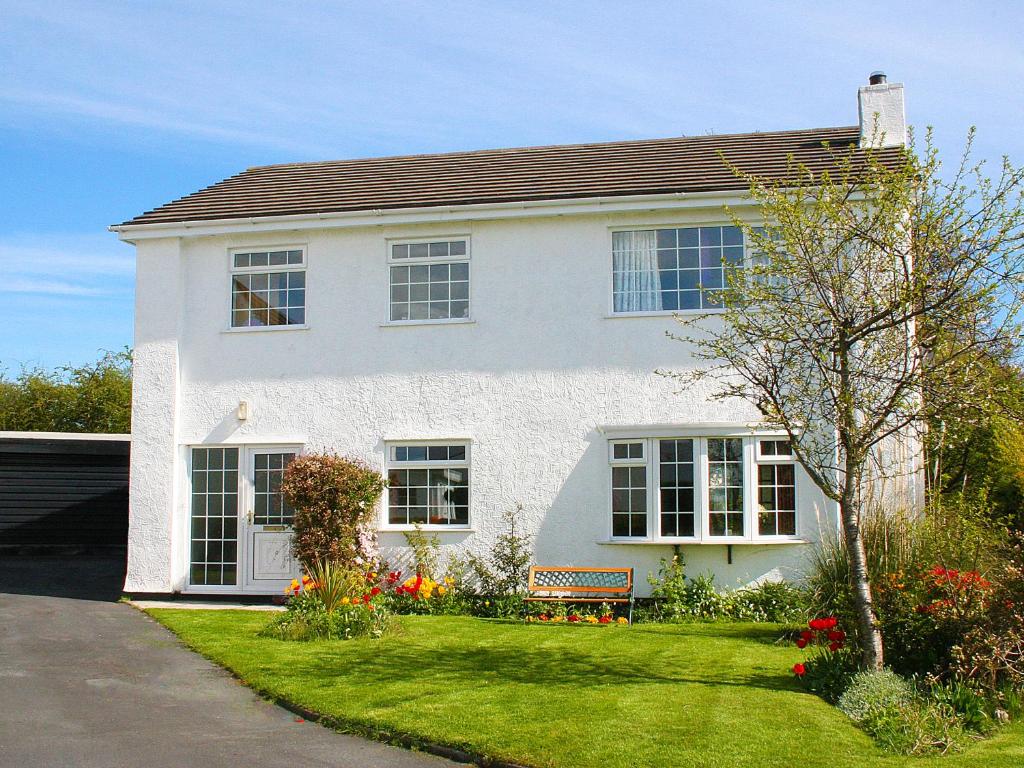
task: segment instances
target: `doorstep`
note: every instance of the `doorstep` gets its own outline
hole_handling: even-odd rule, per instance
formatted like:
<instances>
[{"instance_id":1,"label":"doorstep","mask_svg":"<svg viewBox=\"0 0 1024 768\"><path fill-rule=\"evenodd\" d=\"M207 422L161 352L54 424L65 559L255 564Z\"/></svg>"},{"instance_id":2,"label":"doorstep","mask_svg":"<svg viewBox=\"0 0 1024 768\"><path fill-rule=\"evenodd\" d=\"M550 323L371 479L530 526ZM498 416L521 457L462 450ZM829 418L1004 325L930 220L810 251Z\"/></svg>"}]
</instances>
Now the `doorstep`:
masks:
<instances>
[{"instance_id":1,"label":"doorstep","mask_svg":"<svg viewBox=\"0 0 1024 768\"><path fill-rule=\"evenodd\" d=\"M128 600L129 604L141 610L170 608L174 609L197 610L238 610L261 611L282 611L286 609L282 606L263 604L247 604L218 601L180 600Z\"/></svg>"}]
</instances>

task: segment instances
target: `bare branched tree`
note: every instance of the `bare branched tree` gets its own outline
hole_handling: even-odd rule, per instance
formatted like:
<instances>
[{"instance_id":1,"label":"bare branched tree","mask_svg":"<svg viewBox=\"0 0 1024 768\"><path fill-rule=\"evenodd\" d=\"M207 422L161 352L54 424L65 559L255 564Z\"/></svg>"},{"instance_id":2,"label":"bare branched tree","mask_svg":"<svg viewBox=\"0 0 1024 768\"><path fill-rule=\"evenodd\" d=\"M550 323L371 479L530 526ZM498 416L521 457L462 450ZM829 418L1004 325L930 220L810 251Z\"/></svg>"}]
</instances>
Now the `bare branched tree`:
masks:
<instances>
[{"instance_id":1,"label":"bare branched tree","mask_svg":"<svg viewBox=\"0 0 1024 768\"><path fill-rule=\"evenodd\" d=\"M712 379L717 398L738 398L757 406L767 426L785 429L808 476L838 507L849 555L863 666L876 669L883 665L883 644L876 618L860 526L872 482L895 468L875 460L893 441L916 440L932 415L986 413L996 406L1003 394L986 361L1020 342L1024 264L1024 172L1005 160L994 179L971 160L972 131L958 166L946 177L929 133L920 156L913 147L885 150L832 148L833 168L817 173L792 162L786 181L768 180L732 170L749 183L750 202L762 212L757 223L730 212L751 245L745 267L732 269L720 312L678 318L683 330L672 335L691 345L704 367L673 373L684 385Z\"/></svg>"}]
</instances>

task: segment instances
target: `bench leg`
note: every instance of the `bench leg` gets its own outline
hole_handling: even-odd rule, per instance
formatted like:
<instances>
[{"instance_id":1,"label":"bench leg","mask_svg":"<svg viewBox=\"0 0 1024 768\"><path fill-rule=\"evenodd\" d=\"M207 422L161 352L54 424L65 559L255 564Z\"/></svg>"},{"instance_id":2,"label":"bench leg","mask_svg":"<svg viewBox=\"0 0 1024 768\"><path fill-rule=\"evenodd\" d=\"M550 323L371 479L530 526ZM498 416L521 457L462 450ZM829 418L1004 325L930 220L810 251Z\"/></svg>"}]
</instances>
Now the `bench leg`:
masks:
<instances>
[{"instance_id":1,"label":"bench leg","mask_svg":"<svg viewBox=\"0 0 1024 768\"><path fill-rule=\"evenodd\" d=\"M634 601L631 595L629 602L628 617L628 624L632 626L633 616L633 611Z\"/></svg>"}]
</instances>

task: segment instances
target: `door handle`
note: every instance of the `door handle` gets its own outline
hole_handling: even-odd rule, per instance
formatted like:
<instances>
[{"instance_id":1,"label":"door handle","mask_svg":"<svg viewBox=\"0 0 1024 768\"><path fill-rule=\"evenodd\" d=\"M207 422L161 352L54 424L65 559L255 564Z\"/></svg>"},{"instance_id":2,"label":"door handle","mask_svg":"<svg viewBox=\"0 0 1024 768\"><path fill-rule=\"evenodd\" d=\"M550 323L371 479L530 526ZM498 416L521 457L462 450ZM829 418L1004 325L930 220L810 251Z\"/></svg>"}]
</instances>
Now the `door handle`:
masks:
<instances>
[{"instance_id":1,"label":"door handle","mask_svg":"<svg viewBox=\"0 0 1024 768\"><path fill-rule=\"evenodd\" d=\"M254 515L252 510L248 510L246 516L247 522L250 526L253 524L254 520Z\"/></svg>"}]
</instances>

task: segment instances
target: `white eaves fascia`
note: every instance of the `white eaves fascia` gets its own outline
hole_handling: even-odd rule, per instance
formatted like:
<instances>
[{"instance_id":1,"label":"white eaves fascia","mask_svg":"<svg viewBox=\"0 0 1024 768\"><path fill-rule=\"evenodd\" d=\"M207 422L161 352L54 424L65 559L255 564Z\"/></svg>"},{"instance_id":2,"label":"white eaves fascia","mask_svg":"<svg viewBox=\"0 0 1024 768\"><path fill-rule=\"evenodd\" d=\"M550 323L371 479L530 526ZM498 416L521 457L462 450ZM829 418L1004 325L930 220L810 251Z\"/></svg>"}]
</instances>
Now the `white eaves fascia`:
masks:
<instances>
[{"instance_id":1,"label":"white eaves fascia","mask_svg":"<svg viewBox=\"0 0 1024 768\"><path fill-rule=\"evenodd\" d=\"M649 195L582 198L567 200L546 200L395 209L238 218L201 221L111 225L108 229L126 241L173 237L188 237L257 232L374 226L401 224L559 216L731 206L749 204L750 200L746 193L701 192Z\"/></svg>"}]
</instances>

